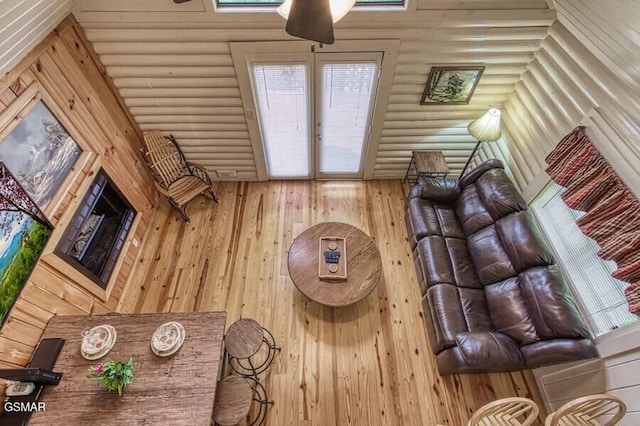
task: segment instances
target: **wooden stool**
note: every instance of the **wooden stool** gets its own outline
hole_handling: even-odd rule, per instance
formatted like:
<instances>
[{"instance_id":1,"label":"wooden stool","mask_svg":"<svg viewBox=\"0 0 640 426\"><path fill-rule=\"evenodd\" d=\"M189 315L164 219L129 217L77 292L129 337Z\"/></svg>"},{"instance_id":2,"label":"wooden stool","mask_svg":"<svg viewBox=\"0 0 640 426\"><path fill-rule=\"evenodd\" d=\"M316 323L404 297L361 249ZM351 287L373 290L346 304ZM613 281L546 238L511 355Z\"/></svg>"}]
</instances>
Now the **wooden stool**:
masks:
<instances>
[{"instance_id":1,"label":"wooden stool","mask_svg":"<svg viewBox=\"0 0 640 426\"><path fill-rule=\"evenodd\" d=\"M221 426L233 426L246 419L248 425L260 425L265 421L268 405L275 403L267 398L266 390L258 381L251 377L248 378L235 375L230 375L220 381L217 385L213 416L214 423ZM260 406L256 417L253 421L248 418L251 407L253 401L259 402Z\"/></svg>"},{"instance_id":2,"label":"wooden stool","mask_svg":"<svg viewBox=\"0 0 640 426\"><path fill-rule=\"evenodd\" d=\"M510 397L491 402L485 405L476 411L469 421L467 426L526 426L530 425L536 420L539 413L539 409L535 402L526 398L516 397Z\"/></svg>"},{"instance_id":3,"label":"wooden stool","mask_svg":"<svg viewBox=\"0 0 640 426\"><path fill-rule=\"evenodd\" d=\"M604 394L596 394L578 398L565 404L556 411L549 414L545 421L545 426L593 425L597 426L601 425L610 426L616 425L623 418L626 413L626 405L621 399L615 396Z\"/></svg>"},{"instance_id":4,"label":"wooden stool","mask_svg":"<svg viewBox=\"0 0 640 426\"><path fill-rule=\"evenodd\" d=\"M270 332L253 319L245 318L234 322L229 328L224 338L225 348L228 358L228 363L235 372L244 377L253 377L257 380L259 374L265 371L273 361L277 352L282 349L276 346L274 337ZM262 351L262 355L255 356Z\"/></svg>"}]
</instances>

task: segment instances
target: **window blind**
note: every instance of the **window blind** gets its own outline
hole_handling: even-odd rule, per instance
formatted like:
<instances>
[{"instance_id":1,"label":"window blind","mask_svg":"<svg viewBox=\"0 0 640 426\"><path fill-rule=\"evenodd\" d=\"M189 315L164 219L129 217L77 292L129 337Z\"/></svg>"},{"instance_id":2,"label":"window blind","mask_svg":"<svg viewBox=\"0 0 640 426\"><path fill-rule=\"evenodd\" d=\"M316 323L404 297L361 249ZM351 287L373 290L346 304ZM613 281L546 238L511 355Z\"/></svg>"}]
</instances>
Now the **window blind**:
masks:
<instances>
[{"instance_id":1,"label":"window blind","mask_svg":"<svg viewBox=\"0 0 640 426\"><path fill-rule=\"evenodd\" d=\"M376 73L377 63L330 63L322 66L322 104L321 141L323 146L320 157L320 172L325 173L355 173L360 171L361 159L365 141L368 134L368 119L375 88L374 80Z\"/></svg>"},{"instance_id":2,"label":"window blind","mask_svg":"<svg viewBox=\"0 0 640 426\"><path fill-rule=\"evenodd\" d=\"M307 68L305 64L260 64L253 66L252 74L258 106L258 112L268 169L270 177L280 178L297 177L308 177L310 173L309 150L309 109L307 81Z\"/></svg>"},{"instance_id":3,"label":"window blind","mask_svg":"<svg viewBox=\"0 0 640 426\"><path fill-rule=\"evenodd\" d=\"M551 182L530 205L549 244L553 249L556 259L570 285L591 330L594 335L598 336L638 320L638 317L628 311L624 291L628 284L610 276L615 269L615 262L602 260L597 254L599 247L596 242L584 235L575 222L585 213L572 210L566 206L561 197L564 188Z\"/></svg>"}]
</instances>

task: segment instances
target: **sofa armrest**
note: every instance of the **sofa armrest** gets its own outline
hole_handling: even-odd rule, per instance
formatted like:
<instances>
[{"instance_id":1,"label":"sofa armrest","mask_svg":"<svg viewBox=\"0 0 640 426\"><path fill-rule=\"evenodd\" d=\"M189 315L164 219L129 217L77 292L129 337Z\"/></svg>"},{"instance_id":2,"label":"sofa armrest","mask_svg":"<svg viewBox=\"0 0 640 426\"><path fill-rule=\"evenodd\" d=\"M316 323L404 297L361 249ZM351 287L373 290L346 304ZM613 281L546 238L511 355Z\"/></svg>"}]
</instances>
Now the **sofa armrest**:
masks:
<instances>
[{"instance_id":1,"label":"sofa armrest","mask_svg":"<svg viewBox=\"0 0 640 426\"><path fill-rule=\"evenodd\" d=\"M441 375L447 375L455 373L493 372L521 370L525 367L524 358L517 343L509 337L501 333L493 332L463 332L456 336L456 346L444 350L436 355L438 369Z\"/></svg>"},{"instance_id":2,"label":"sofa armrest","mask_svg":"<svg viewBox=\"0 0 640 426\"><path fill-rule=\"evenodd\" d=\"M504 168L503 164L500 160L496 159L492 159L482 163L472 170L458 181L461 188L463 188L473 183L483 174L487 171L494 168Z\"/></svg>"},{"instance_id":3,"label":"sofa armrest","mask_svg":"<svg viewBox=\"0 0 640 426\"><path fill-rule=\"evenodd\" d=\"M535 343L521 347L522 352L527 366L531 368L535 368L547 365L580 360L598 357L598 353L596 347L590 339L561 339L559 338Z\"/></svg>"},{"instance_id":4,"label":"sofa armrest","mask_svg":"<svg viewBox=\"0 0 640 426\"><path fill-rule=\"evenodd\" d=\"M453 179L433 178L427 178L420 181L418 192L420 198L443 203L451 204L456 201L460 194L460 187L457 180Z\"/></svg>"},{"instance_id":5,"label":"sofa armrest","mask_svg":"<svg viewBox=\"0 0 640 426\"><path fill-rule=\"evenodd\" d=\"M511 338L503 333L495 332L462 332L456 336L456 343L466 364L471 367L489 368L494 367L523 365L524 361L522 353L518 344Z\"/></svg>"}]
</instances>

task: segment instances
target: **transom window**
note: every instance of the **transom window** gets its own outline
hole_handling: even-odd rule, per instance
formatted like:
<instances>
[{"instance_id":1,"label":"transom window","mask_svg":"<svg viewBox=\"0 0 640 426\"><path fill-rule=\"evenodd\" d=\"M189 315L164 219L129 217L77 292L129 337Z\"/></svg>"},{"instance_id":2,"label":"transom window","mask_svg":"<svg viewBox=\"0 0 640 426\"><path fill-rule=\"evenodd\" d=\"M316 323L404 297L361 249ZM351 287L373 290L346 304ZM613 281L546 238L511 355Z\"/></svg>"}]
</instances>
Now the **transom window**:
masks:
<instances>
[{"instance_id":1,"label":"transom window","mask_svg":"<svg viewBox=\"0 0 640 426\"><path fill-rule=\"evenodd\" d=\"M259 7L278 7L284 0L215 0L218 7L240 7L244 8ZM356 6L362 6L366 7L373 6L404 6L404 0L356 0Z\"/></svg>"}]
</instances>

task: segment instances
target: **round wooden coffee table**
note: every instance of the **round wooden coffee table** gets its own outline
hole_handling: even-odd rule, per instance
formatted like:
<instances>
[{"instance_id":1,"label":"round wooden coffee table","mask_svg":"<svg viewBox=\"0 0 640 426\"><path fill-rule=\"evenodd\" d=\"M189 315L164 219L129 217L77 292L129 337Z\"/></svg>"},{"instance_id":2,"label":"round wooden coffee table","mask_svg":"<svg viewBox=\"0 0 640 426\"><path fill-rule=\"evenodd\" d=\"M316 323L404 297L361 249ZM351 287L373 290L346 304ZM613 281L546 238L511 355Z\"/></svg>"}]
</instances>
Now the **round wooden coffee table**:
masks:
<instances>
[{"instance_id":1,"label":"round wooden coffee table","mask_svg":"<svg viewBox=\"0 0 640 426\"><path fill-rule=\"evenodd\" d=\"M291 245L288 256L288 265L289 273L298 290L310 299L324 305L338 307L350 305L361 300L371 293L380 281L382 270L382 264L380 254L375 243L367 234L355 227L347 224L335 222L326 222L311 227L301 233ZM320 237L341 237L346 239L347 265L347 280L320 280L319 275L319 241Z\"/></svg>"}]
</instances>

